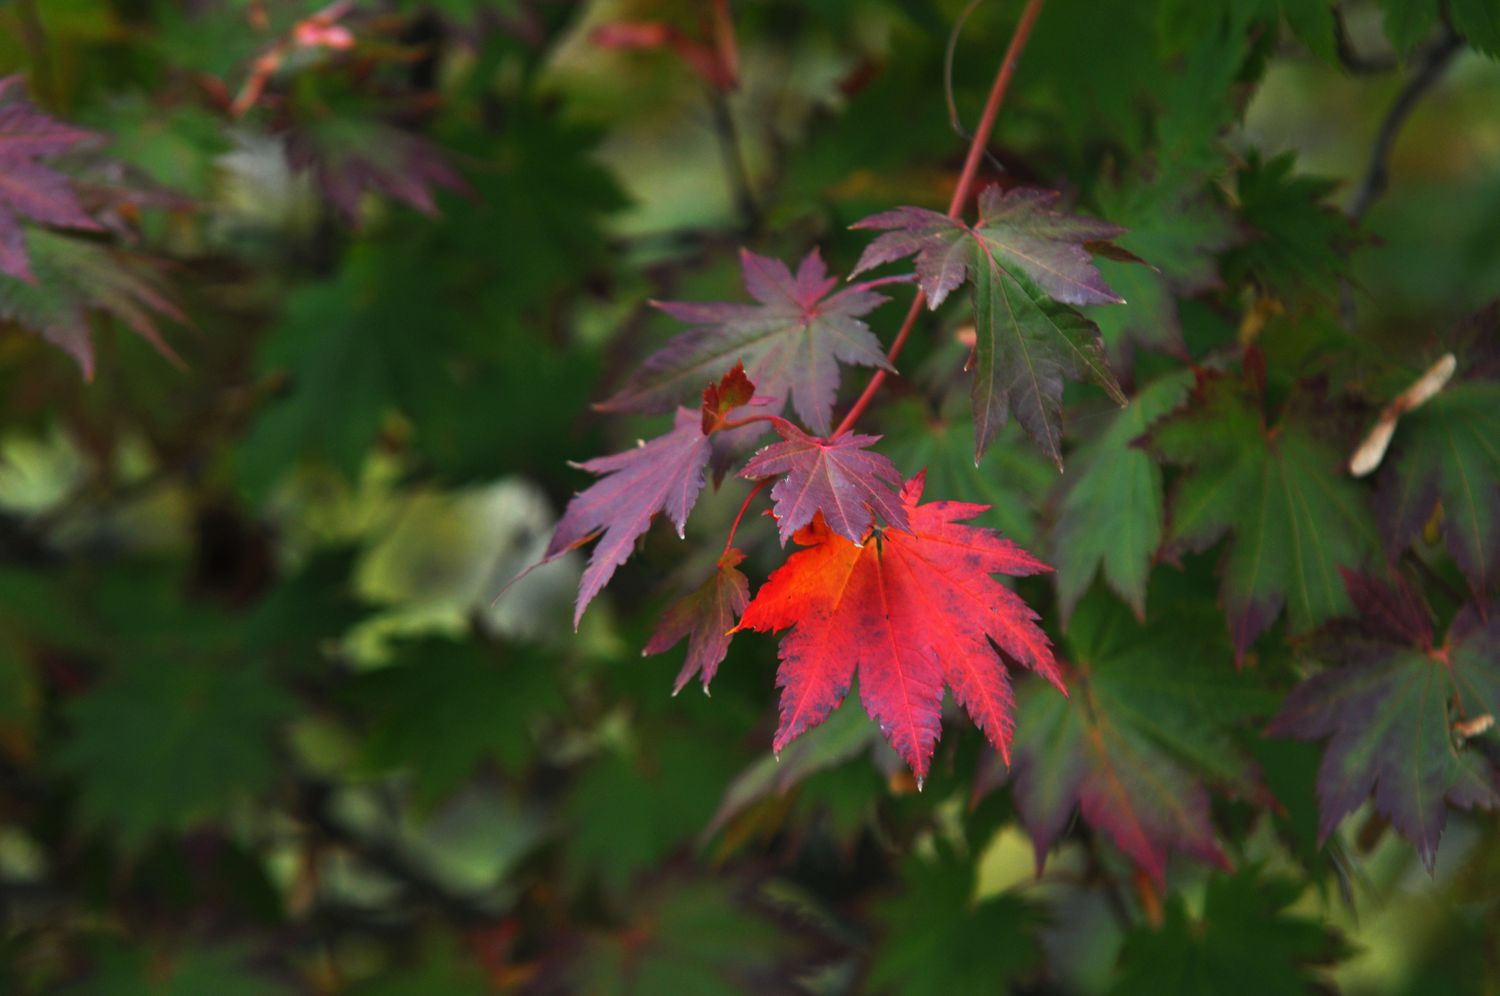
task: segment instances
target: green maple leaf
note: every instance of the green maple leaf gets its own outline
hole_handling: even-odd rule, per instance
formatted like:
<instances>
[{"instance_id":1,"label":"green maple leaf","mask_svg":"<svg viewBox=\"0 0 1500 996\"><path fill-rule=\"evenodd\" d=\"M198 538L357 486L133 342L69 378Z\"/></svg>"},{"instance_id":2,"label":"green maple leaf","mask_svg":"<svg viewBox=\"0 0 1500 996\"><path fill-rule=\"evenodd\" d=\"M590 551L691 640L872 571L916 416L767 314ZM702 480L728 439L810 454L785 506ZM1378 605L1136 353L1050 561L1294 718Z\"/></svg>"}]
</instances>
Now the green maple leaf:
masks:
<instances>
[{"instance_id":1,"label":"green maple leaf","mask_svg":"<svg viewBox=\"0 0 1500 996\"><path fill-rule=\"evenodd\" d=\"M591 933L566 969L573 991L608 996L655 996L669 993L726 996L755 992L779 992L788 970L780 964L799 949L799 939L762 914L749 899L720 882L690 881L662 883L636 897L632 919L620 931Z\"/></svg>"},{"instance_id":2,"label":"green maple leaf","mask_svg":"<svg viewBox=\"0 0 1500 996\"><path fill-rule=\"evenodd\" d=\"M277 771L275 743L279 728L293 713L293 700L258 668L197 660L147 658L132 661L119 672L71 702L66 711L70 731L51 757L58 771L78 782L77 818L87 828L112 827L126 848L140 847L157 830L182 830L219 815L230 802L269 786Z\"/></svg>"},{"instance_id":3,"label":"green maple leaf","mask_svg":"<svg viewBox=\"0 0 1500 996\"><path fill-rule=\"evenodd\" d=\"M1338 569L1360 567L1374 555L1379 545L1365 493L1342 472L1343 454L1315 433L1318 417L1288 404L1276 425L1267 425L1258 396L1229 376L1211 374L1198 385L1189 408L1158 424L1150 435L1150 446L1167 461L1187 468L1170 493L1166 549L1203 551L1229 533L1233 536L1221 562L1221 596L1238 657L1286 609L1292 631L1304 631L1350 608Z\"/></svg>"},{"instance_id":4,"label":"green maple leaf","mask_svg":"<svg viewBox=\"0 0 1500 996\"><path fill-rule=\"evenodd\" d=\"M1028 901L1010 892L974 901L975 869L972 863L961 859L946 845L939 844L935 861L909 856L902 870L902 892L878 904L874 917L884 930L884 941L875 947L868 980L870 992L922 996L1000 991L1038 965L1040 951L1033 936L1041 915Z\"/></svg>"},{"instance_id":5,"label":"green maple leaf","mask_svg":"<svg viewBox=\"0 0 1500 996\"><path fill-rule=\"evenodd\" d=\"M1252 152L1236 180L1240 219L1247 231L1247 239L1224 256L1224 272L1231 285L1249 280L1265 293L1295 304L1323 303L1330 299L1347 269L1348 252L1355 240L1347 218L1325 202L1338 185L1330 180L1294 174L1295 158L1290 152L1267 160Z\"/></svg>"},{"instance_id":6,"label":"green maple leaf","mask_svg":"<svg viewBox=\"0 0 1500 996\"><path fill-rule=\"evenodd\" d=\"M1119 979L1111 990L1112 996L1186 996L1207 993L1250 996L1266 994L1315 994L1330 991L1329 982L1314 969L1340 961L1354 952L1343 936L1320 922L1288 912L1303 888L1290 880L1266 878L1257 868L1249 868L1231 877L1217 876L1208 883L1200 916L1190 916L1181 895L1173 895L1166 904L1164 922L1158 927L1140 926L1126 936Z\"/></svg>"},{"instance_id":7,"label":"green maple leaf","mask_svg":"<svg viewBox=\"0 0 1500 996\"><path fill-rule=\"evenodd\" d=\"M288 996L293 990L249 970L250 953L232 946L189 947L169 952L127 946L112 941L96 946L92 953L93 968L88 978L63 990L64 996L200 996L210 993L220 996Z\"/></svg>"},{"instance_id":8,"label":"green maple leaf","mask_svg":"<svg viewBox=\"0 0 1500 996\"><path fill-rule=\"evenodd\" d=\"M931 493L947 499L991 506L977 521L998 528L1001 533L1024 546L1030 545L1037 534L1038 503L1058 475L1021 436L1018 425L1002 429L981 463L975 464L972 439L953 404L944 405L944 414L934 414L927 404L911 398L893 402L882 414L886 449L898 467L914 469L926 468L926 481Z\"/></svg>"},{"instance_id":9,"label":"green maple leaf","mask_svg":"<svg viewBox=\"0 0 1500 996\"><path fill-rule=\"evenodd\" d=\"M463 784L486 761L495 761L507 770L518 770L530 756L537 719L557 711L562 702L555 661L538 659L513 647L498 655L481 644L431 639L401 644L393 664L359 676L350 692L372 727L365 749L365 762L378 769L407 768L411 773L415 797L420 805L431 806Z\"/></svg>"},{"instance_id":10,"label":"green maple leaf","mask_svg":"<svg viewBox=\"0 0 1500 996\"><path fill-rule=\"evenodd\" d=\"M1181 851L1207 863L1228 866L1209 817L1210 786L1246 797L1260 792L1251 760L1236 739L1234 730L1250 717L1267 713L1275 701L1230 667L1231 651L1215 612L1183 587L1161 613L1142 626L1118 603L1097 594L1082 601L1059 655L1068 662L1068 698L1038 693L1036 682L1023 691L1013 752L1012 788L1018 813L1035 846L1038 869L1080 805L1084 821L1107 835L1128 857L1162 883L1169 853Z\"/></svg>"},{"instance_id":11,"label":"green maple leaf","mask_svg":"<svg viewBox=\"0 0 1500 996\"><path fill-rule=\"evenodd\" d=\"M1163 534L1163 485L1161 468L1146 451L1133 445L1157 419L1181 405L1191 385L1191 374L1184 370L1164 377L1142 389L1126 408L1114 415L1104 431L1075 450L1072 473L1064 479L1062 499L1054 534L1055 552L1052 562L1055 569L1060 608L1065 622L1097 573L1101 573L1109 587L1133 609L1138 617L1145 617L1147 575Z\"/></svg>"},{"instance_id":12,"label":"green maple leaf","mask_svg":"<svg viewBox=\"0 0 1500 996\"><path fill-rule=\"evenodd\" d=\"M1214 255L1234 243L1238 233L1230 215L1192 187L1169 182L1108 188L1099 193L1101 210L1128 230L1116 242L1123 248L1148 261L1150 267L1104 258L1097 262L1102 277L1130 304L1124 308L1102 307L1089 310L1089 315L1098 325L1113 364L1124 365L1135 346L1180 356L1186 355L1176 299L1209 289L1219 284Z\"/></svg>"}]
</instances>

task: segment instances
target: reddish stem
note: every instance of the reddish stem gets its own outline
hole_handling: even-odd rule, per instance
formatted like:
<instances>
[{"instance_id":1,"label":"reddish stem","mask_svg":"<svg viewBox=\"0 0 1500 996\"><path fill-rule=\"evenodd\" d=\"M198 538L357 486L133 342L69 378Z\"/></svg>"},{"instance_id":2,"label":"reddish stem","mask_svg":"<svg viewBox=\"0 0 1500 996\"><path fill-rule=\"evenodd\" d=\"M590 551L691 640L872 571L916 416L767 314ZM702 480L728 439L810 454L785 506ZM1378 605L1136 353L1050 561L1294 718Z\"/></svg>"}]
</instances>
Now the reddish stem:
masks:
<instances>
[{"instance_id":1,"label":"reddish stem","mask_svg":"<svg viewBox=\"0 0 1500 996\"><path fill-rule=\"evenodd\" d=\"M721 556L728 553L732 546L734 537L741 522L752 501L760 491L770 483L771 479L766 479L758 482L755 486L747 495L732 525Z\"/></svg>"},{"instance_id":2,"label":"reddish stem","mask_svg":"<svg viewBox=\"0 0 1500 996\"><path fill-rule=\"evenodd\" d=\"M779 420L779 416L765 415L756 415L736 420L728 420L720 422L716 428L720 431L726 431L761 422L774 422Z\"/></svg>"},{"instance_id":3,"label":"reddish stem","mask_svg":"<svg viewBox=\"0 0 1500 996\"><path fill-rule=\"evenodd\" d=\"M949 218L959 218L971 192L985 148L1020 56L1028 40L1044 0L1028 0L997 73L981 117L974 133L947 212ZM860 417L887 376L887 371L881 368L873 374L865 389L832 434L832 438L846 433ZM899 330L887 352L887 360L893 363L901 351L915 324L925 301L925 294L919 289Z\"/></svg>"}]
</instances>

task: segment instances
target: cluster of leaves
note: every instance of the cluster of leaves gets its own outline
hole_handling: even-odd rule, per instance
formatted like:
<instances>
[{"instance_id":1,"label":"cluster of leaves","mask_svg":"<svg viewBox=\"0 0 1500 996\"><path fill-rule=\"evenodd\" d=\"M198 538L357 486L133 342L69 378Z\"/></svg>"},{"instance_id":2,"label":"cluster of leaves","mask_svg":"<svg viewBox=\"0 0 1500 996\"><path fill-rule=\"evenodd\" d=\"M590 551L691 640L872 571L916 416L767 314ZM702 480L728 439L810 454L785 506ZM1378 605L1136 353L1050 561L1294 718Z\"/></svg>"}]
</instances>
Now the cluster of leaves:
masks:
<instances>
[{"instance_id":1,"label":"cluster of leaves","mask_svg":"<svg viewBox=\"0 0 1500 996\"><path fill-rule=\"evenodd\" d=\"M1485 0L1142 2L1071 0L958 7L924 0L748 3L326 0L26 0L0 9L0 716L0 989L25 993L1167 992L1486 991L1495 987L1500 783L1500 314L1488 217L1500 191L1472 141L1497 86L1500 23ZM1010 43L1003 106L959 168L961 144ZM1326 180L1282 150L1312 129L1303 105L1324 112ZM1424 152L1386 162L1413 103L1444 84L1455 98L1410 119Z\"/></svg>"}]
</instances>

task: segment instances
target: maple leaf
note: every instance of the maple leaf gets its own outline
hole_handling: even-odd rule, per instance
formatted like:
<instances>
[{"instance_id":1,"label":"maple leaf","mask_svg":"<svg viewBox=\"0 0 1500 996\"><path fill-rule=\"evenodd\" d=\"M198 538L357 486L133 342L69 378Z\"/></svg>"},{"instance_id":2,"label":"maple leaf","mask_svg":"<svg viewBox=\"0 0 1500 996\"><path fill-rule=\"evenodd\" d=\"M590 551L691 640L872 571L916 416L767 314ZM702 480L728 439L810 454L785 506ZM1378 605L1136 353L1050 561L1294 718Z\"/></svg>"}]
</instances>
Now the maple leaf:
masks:
<instances>
[{"instance_id":1,"label":"maple leaf","mask_svg":"<svg viewBox=\"0 0 1500 996\"><path fill-rule=\"evenodd\" d=\"M548 561L599 536L599 541L581 578L574 619L575 629L588 605L631 554L636 540L647 530L656 513L665 514L683 537L686 520L705 483L705 472L710 454L709 437L702 432L700 414L680 407L672 431L620 453L575 464L579 468L603 478L572 498L559 522L543 558Z\"/></svg>"},{"instance_id":2,"label":"maple leaf","mask_svg":"<svg viewBox=\"0 0 1500 996\"><path fill-rule=\"evenodd\" d=\"M1355 238L1347 218L1325 202L1338 186L1334 181L1294 173L1295 157L1289 153L1265 160L1252 151L1236 181L1240 219L1251 236L1224 256L1224 269L1231 283L1252 282L1267 294L1294 303L1316 303L1327 300L1342 279Z\"/></svg>"},{"instance_id":3,"label":"maple leaf","mask_svg":"<svg viewBox=\"0 0 1500 996\"><path fill-rule=\"evenodd\" d=\"M1157 419L1176 408L1185 398L1192 381L1187 370L1164 376L1141 390L1126 409L1119 411L1100 434L1078 448L1073 458L1074 473L1067 475L1055 529L1055 568L1061 614L1065 623L1098 572L1102 574L1108 586L1134 610L1137 616L1144 618L1148 572L1164 531L1162 468L1144 450L1133 445Z\"/></svg>"},{"instance_id":4,"label":"maple leaf","mask_svg":"<svg viewBox=\"0 0 1500 996\"><path fill-rule=\"evenodd\" d=\"M969 269L983 254L992 258L996 267L1022 272L1053 300L1076 305L1124 303L1102 280L1087 249L1088 243L1106 243L1125 231L1112 223L1054 211L1059 193L1027 187L1003 192L998 186L989 186L979 196L979 221L974 227L929 209L904 206L857 221L852 228L887 230L867 247L851 275L915 254L918 280L932 307L936 307L971 274Z\"/></svg>"},{"instance_id":5,"label":"maple leaf","mask_svg":"<svg viewBox=\"0 0 1500 996\"><path fill-rule=\"evenodd\" d=\"M898 494L904 479L886 456L866 450L881 437L847 433L828 442L811 436L779 417L772 422L783 440L758 452L740 474L751 480L783 476L770 490L782 545L820 512L829 529L859 546L879 515L894 528L909 530L906 508Z\"/></svg>"},{"instance_id":6,"label":"maple leaf","mask_svg":"<svg viewBox=\"0 0 1500 996\"><path fill-rule=\"evenodd\" d=\"M1071 696L1062 700L1040 685L1024 688L1010 777L1019 818L1033 840L1039 872L1051 847L1070 824L1076 806L1089 825L1102 832L1158 883L1164 882L1169 853L1181 851L1209 864L1228 867L1210 819L1210 784L1246 797L1258 791L1253 762L1232 736L1234 724L1274 709L1274 700L1254 687L1249 677L1224 667L1232 653L1216 612L1184 590L1172 602L1169 627L1162 618L1143 626L1118 603L1098 593L1084 600L1071 624L1063 647ZM976 792L981 795L1005 778L998 766L981 777Z\"/></svg>"},{"instance_id":7,"label":"maple leaf","mask_svg":"<svg viewBox=\"0 0 1500 996\"><path fill-rule=\"evenodd\" d=\"M1250 867L1232 876L1212 876L1204 891L1200 916L1190 916L1181 893L1172 894L1166 905L1164 920L1159 926L1139 925L1124 937L1119 976L1109 996L1162 996L1207 993L1250 996L1267 993L1309 996L1333 991L1327 979L1313 969L1348 958L1355 950L1343 935L1320 920L1292 913L1305 888L1299 881L1267 877L1260 867Z\"/></svg>"},{"instance_id":8,"label":"maple leaf","mask_svg":"<svg viewBox=\"0 0 1500 996\"><path fill-rule=\"evenodd\" d=\"M1430 872L1450 806L1493 808L1500 800L1500 773L1489 751L1468 743L1474 737L1493 747L1493 721L1500 711L1500 619L1485 620L1473 605L1462 609L1441 645L1436 645L1431 621L1417 593L1399 576L1389 583L1345 571L1344 580L1359 618L1329 627L1314 647L1315 655L1333 665L1296 686L1266 732L1306 740L1329 739L1317 780L1322 841L1373 793L1375 809L1414 844Z\"/></svg>"},{"instance_id":9,"label":"maple leaf","mask_svg":"<svg viewBox=\"0 0 1500 996\"><path fill-rule=\"evenodd\" d=\"M1107 258L1097 263L1103 279L1129 301L1129 308L1099 307L1088 313L1098 323L1112 363L1123 364L1137 345L1178 356L1187 356L1176 299L1219 286L1214 256L1234 243L1238 232L1230 215L1190 185L1165 180L1150 184L1136 183L1100 190L1100 209L1129 228L1118 240L1123 247L1149 260L1149 267Z\"/></svg>"},{"instance_id":10,"label":"maple leaf","mask_svg":"<svg viewBox=\"0 0 1500 996\"><path fill-rule=\"evenodd\" d=\"M1276 425L1267 427L1259 398L1226 375L1210 375L1200 382L1188 407L1155 426L1148 443L1165 460L1188 468L1169 496L1167 553L1204 550L1232 531L1234 538L1221 560L1222 596L1238 659L1286 607L1292 631L1304 631L1350 608L1338 571L1340 567L1359 567L1379 549L1365 493L1340 472L1340 453L1316 434L1317 416L1289 403Z\"/></svg>"},{"instance_id":11,"label":"maple leaf","mask_svg":"<svg viewBox=\"0 0 1500 996\"><path fill-rule=\"evenodd\" d=\"M294 171L311 173L327 201L352 225L361 223L361 201L366 194L379 193L398 200L432 217L438 213L433 191L439 187L465 194L470 188L437 146L410 132L366 118L329 115L288 131L286 141L286 156Z\"/></svg>"},{"instance_id":12,"label":"maple leaf","mask_svg":"<svg viewBox=\"0 0 1500 996\"><path fill-rule=\"evenodd\" d=\"M66 152L95 135L61 123L38 111L21 92L21 76L13 75L0 79L0 272L33 283L35 278L28 260L26 235L19 218L27 218L44 225L77 229L98 230L101 226L86 213L67 178L39 162L41 158Z\"/></svg>"},{"instance_id":13,"label":"maple leaf","mask_svg":"<svg viewBox=\"0 0 1500 996\"><path fill-rule=\"evenodd\" d=\"M772 747L777 751L825 719L844 698L858 670L861 701L921 784L940 734L940 716L945 682L984 734L1003 753L1008 752L1013 725L1013 700L1006 660L1033 669L1062 689L1047 637L1036 624L1037 615L1016 594L992 578L991 574L1030 575L1050 568L990 530L958 524L982 513L986 507L955 502L919 504L924 478L919 474L902 488L911 532L887 530L862 547L833 532L819 517L797 535L804 547L771 575L747 607L737 628L767 632L792 628L779 642L780 723Z\"/></svg>"},{"instance_id":14,"label":"maple leaf","mask_svg":"<svg viewBox=\"0 0 1500 996\"><path fill-rule=\"evenodd\" d=\"M718 558L714 574L699 587L669 608L643 650L643 656L660 654L688 638L687 657L674 683L674 696L695 676L700 676L705 692L727 653L733 627L749 600L748 580L737 566L744 561L744 552L731 548Z\"/></svg>"},{"instance_id":15,"label":"maple leaf","mask_svg":"<svg viewBox=\"0 0 1500 996\"><path fill-rule=\"evenodd\" d=\"M686 519L705 483L705 469L712 454L711 437L722 428L725 416L736 407L749 402L756 391L738 364L719 381L703 388L700 413L678 408L673 431L624 452L575 465L604 478L573 498L567 507L541 562L548 562L602 534L581 579L574 620L576 628L586 607L630 554L636 539L647 530L657 512L665 513L683 537Z\"/></svg>"},{"instance_id":16,"label":"maple leaf","mask_svg":"<svg viewBox=\"0 0 1500 996\"><path fill-rule=\"evenodd\" d=\"M860 283L832 293L839 280L830 276L816 249L805 257L794 276L784 263L742 250L741 261L746 289L759 304L654 302L659 309L693 327L654 353L616 395L595 406L603 411L665 411L737 361L742 362L759 395L774 402L770 414L779 414L789 397L800 420L821 434L828 434L839 378L837 363L892 369L878 341L861 317L888 299Z\"/></svg>"},{"instance_id":17,"label":"maple leaf","mask_svg":"<svg viewBox=\"0 0 1500 996\"><path fill-rule=\"evenodd\" d=\"M1090 258L1089 247L1108 248L1108 240L1124 231L1116 225L1054 211L1057 193L1020 187L1005 193L992 186L981 193L979 222L973 226L926 209L902 207L864 219L853 227L886 230L867 247L853 273L915 254L917 279L933 309L967 278L973 286L976 333L971 394L977 462L1012 412L1057 466L1061 468L1060 412L1064 379L1093 379L1123 406L1125 399L1109 368L1097 326L1067 305L1124 303L1105 283Z\"/></svg>"},{"instance_id":18,"label":"maple leaf","mask_svg":"<svg viewBox=\"0 0 1500 996\"><path fill-rule=\"evenodd\" d=\"M755 387L745 373L742 363L738 363L716 384L711 383L704 389L701 408L702 430L706 435L724 428L727 417L735 408L751 404L754 399Z\"/></svg>"},{"instance_id":19,"label":"maple leaf","mask_svg":"<svg viewBox=\"0 0 1500 996\"><path fill-rule=\"evenodd\" d=\"M120 321L178 367L184 364L162 337L157 323L161 315L183 324L188 321L166 292L159 275L146 260L98 242L34 228L24 233L33 273L32 283L0 277L0 319L34 331L75 359L87 381L93 378L94 364L89 311L103 313Z\"/></svg>"},{"instance_id":20,"label":"maple leaf","mask_svg":"<svg viewBox=\"0 0 1500 996\"><path fill-rule=\"evenodd\" d=\"M1421 532L1438 502L1442 502L1445 544L1476 593L1488 591L1500 577L1500 446L1500 381L1475 379L1451 383L1420 408L1403 415L1396 431L1393 453L1382 473L1377 495L1387 552L1395 557Z\"/></svg>"}]
</instances>

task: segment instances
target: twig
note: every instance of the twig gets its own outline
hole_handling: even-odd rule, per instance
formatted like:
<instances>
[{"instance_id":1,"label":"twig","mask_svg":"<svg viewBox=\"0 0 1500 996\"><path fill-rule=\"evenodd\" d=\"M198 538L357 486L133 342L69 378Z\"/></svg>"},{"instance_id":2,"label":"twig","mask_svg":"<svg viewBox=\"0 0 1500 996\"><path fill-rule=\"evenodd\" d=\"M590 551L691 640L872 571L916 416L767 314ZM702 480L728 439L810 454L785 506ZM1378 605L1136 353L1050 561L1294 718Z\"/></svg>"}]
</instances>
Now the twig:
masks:
<instances>
[{"instance_id":1,"label":"twig","mask_svg":"<svg viewBox=\"0 0 1500 996\"><path fill-rule=\"evenodd\" d=\"M1332 10L1334 22L1334 34L1337 56L1342 67L1350 73L1358 75L1377 75L1395 70L1400 65L1394 54L1383 57L1375 57L1364 55L1355 49L1349 36L1343 10L1341 5L1335 5Z\"/></svg>"},{"instance_id":2,"label":"twig","mask_svg":"<svg viewBox=\"0 0 1500 996\"><path fill-rule=\"evenodd\" d=\"M54 112L58 110L56 102L58 98L46 34L38 12L36 0L17 0L16 8L21 28L22 41L32 70L30 80L33 94L39 104Z\"/></svg>"},{"instance_id":3,"label":"twig","mask_svg":"<svg viewBox=\"0 0 1500 996\"><path fill-rule=\"evenodd\" d=\"M711 91L710 101L715 132L736 208L747 231L754 232L759 228L761 217L760 208L752 187L737 126L734 121L727 93L714 87Z\"/></svg>"},{"instance_id":4,"label":"twig","mask_svg":"<svg viewBox=\"0 0 1500 996\"><path fill-rule=\"evenodd\" d=\"M1462 40L1450 26L1445 25L1442 37L1424 56L1416 71L1401 89L1382 121L1374 142L1366 171L1350 205L1349 218L1354 227L1361 225L1371 208L1384 193L1389 183L1389 158L1401 129L1421 98L1440 78L1462 45ZM1345 328L1352 328L1354 319L1354 301L1351 287L1346 279L1341 291L1340 314Z\"/></svg>"},{"instance_id":5,"label":"twig","mask_svg":"<svg viewBox=\"0 0 1500 996\"><path fill-rule=\"evenodd\" d=\"M986 151L986 146L1018 61L1045 0L1029 0L1017 25L996 76L972 140L947 213L950 218L958 218L969 196L977 174L979 164ZM849 431L867 407L887 375L886 369L877 369L865 389L832 434L835 438ZM919 289L905 318L887 353L887 360L892 363L900 353L915 324L925 302L925 294Z\"/></svg>"}]
</instances>

